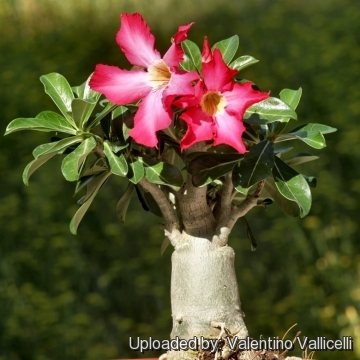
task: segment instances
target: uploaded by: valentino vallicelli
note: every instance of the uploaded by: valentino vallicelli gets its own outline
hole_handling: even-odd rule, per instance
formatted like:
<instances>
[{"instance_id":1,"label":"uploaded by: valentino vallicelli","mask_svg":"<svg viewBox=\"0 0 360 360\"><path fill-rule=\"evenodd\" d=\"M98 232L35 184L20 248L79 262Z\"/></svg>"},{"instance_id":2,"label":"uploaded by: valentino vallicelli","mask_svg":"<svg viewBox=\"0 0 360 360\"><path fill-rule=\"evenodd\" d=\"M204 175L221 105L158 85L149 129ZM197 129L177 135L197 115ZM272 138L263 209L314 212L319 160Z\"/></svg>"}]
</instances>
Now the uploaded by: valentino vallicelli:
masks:
<instances>
[{"instance_id":1,"label":"uploaded by: valentino vallicelli","mask_svg":"<svg viewBox=\"0 0 360 360\"><path fill-rule=\"evenodd\" d=\"M350 336L344 336L340 339L335 340L326 338L325 336L321 336L313 338L295 336L295 341L279 339L276 337L263 338L258 340L248 337L244 339L236 337L228 337L225 338L228 345L232 351L263 350L282 351L286 350L291 351L298 345L302 351L308 350L311 351L353 351L353 338ZM169 351L170 350L176 351L197 350L210 351L214 353L222 350L223 340L219 339L206 339L202 337L195 337L189 340L181 339L179 337L169 340L160 340L150 337L147 339L135 338L129 337L129 345L130 349L144 353L144 351L155 350Z\"/></svg>"}]
</instances>

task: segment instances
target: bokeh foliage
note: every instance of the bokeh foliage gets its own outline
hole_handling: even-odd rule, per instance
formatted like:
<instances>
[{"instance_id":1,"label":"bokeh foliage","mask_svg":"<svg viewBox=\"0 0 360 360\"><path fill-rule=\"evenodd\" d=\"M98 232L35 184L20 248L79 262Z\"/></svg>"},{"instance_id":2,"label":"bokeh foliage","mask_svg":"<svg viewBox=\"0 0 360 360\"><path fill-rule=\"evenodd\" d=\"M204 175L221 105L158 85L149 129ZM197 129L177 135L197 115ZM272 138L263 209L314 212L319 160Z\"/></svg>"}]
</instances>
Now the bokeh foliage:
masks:
<instances>
[{"instance_id":1,"label":"bokeh foliage","mask_svg":"<svg viewBox=\"0 0 360 360\"><path fill-rule=\"evenodd\" d=\"M40 75L52 72L62 73L74 84L82 84L98 62L128 66L115 41L119 14L124 11L141 11L157 37L159 49L166 49L178 25L196 21L188 37L200 44L206 34L212 43L235 34L240 36L240 55L252 55L261 62L241 72L245 78L251 78L265 91L270 89L276 97L282 88L303 88L303 96L297 111L300 121L324 123L340 130L327 138L328 147L319 153L320 159L313 163L310 174L319 178L310 215L301 220L287 217L273 205L266 210L257 209L248 217L259 243L258 250L251 253L240 223L236 228L229 243L237 252L237 271L242 304L250 334L254 337L281 336L294 322L303 335L336 338L347 334L354 337L355 353L341 352L342 359L352 359L360 355L360 294L359 209L360 169L359 165L360 69L360 8L355 0L307 1L290 0L241 2L227 1L152 1L151 5L142 1L87 0L54 2L47 0L3 0L0 4L0 100L3 131L11 118L31 117L45 109L57 111L43 92ZM169 291L171 250L160 257L160 246L164 235L158 227L160 219L145 213L133 202L124 226L115 217L115 204L125 189L120 179L112 179L100 193L80 226L76 238L69 233L68 224L77 207L72 187L61 178L60 161L52 161L34 174L29 187L24 187L20 178L24 167L31 159L31 151L37 144L48 141L48 134L22 132L1 139L0 166L2 178L0 212L1 225L0 268L0 360L91 359L141 357L128 348L128 336L167 338L171 328ZM317 352L316 359L336 359L340 354L336 352Z\"/></svg>"}]
</instances>

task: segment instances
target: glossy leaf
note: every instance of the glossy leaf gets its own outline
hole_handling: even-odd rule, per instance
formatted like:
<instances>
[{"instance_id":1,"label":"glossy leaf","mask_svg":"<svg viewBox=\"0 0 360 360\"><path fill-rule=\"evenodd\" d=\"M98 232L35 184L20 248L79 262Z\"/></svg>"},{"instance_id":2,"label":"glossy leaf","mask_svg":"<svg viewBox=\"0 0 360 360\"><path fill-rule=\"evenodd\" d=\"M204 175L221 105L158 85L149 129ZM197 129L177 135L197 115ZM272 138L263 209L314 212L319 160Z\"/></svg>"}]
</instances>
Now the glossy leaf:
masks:
<instances>
[{"instance_id":1,"label":"glossy leaf","mask_svg":"<svg viewBox=\"0 0 360 360\"><path fill-rule=\"evenodd\" d=\"M157 203L153 197L150 192L144 191L143 194L143 198L149 211L155 215L162 218L162 213Z\"/></svg>"},{"instance_id":2,"label":"glossy leaf","mask_svg":"<svg viewBox=\"0 0 360 360\"><path fill-rule=\"evenodd\" d=\"M199 72L201 70L202 60L202 56L199 48L195 43L190 40L186 40L181 43L181 46L184 52L184 59L180 64L180 69L182 69L188 71L194 70Z\"/></svg>"},{"instance_id":3,"label":"glossy leaf","mask_svg":"<svg viewBox=\"0 0 360 360\"><path fill-rule=\"evenodd\" d=\"M241 217L240 219L245 228L250 244L251 251L255 251L257 247L257 242L253 234L249 224L246 219L245 217Z\"/></svg>"},{"instance_id":4,"label":"glossy leaf","mask_svg":"<svg viewBox=\"0 0 360 360\"><path fill-rule=\"evenodd\" d=\"M76 149L65 157L62 162L61 168L63 175L67 181L74 181L78 180L79 176L79 170L81 165L89 154L96 146L96 141L93 137L89 137L82 142Z\"/></svg>"},{"instance_id":5,"label":"glossy leaf","mask_svg":"<svg viewBox=\"0 0 360 360\"><path fill-rule=\"evenodd\" d=\"M262 120L263 119L268 120L268 122L277 121L283 121L287 122L289 118L297 120L297 115L294 109L293 109L287 104L281 100L273 97L270 97L253 105L248 108L245 113L245 118L251 117L251 114L258 114Z\"/></svg>"},{"instance_id":6,"label":"glossy leaf","mask_svg":"<svg viewBox=\"0 0 360 360\"><path fill-rule=\"evenodd\" d=\"M297 107L301 98L302 93L302 89L301 86L298 90L284 89L280 92L280 99L286 103L292 108L295 110ZM288 117L282 119L281 122L286 123L290 120L289 119ZM279 134L282 131L278 131Z\"/></svg>"},{"instance_id":7,"label":"glossy leaf","mask_svg":"<svg viewBox=\"0 0 360 360\"><path fill-rule=\"evenodd\" d=\"M70 230L72 234L76 235L77 231L77 229L83 217L90 206L96 195L101 188L107 180L111 174L110 172L106 172L101 174L90 184L92 185L90 190L88 191L83 203L73 217L70 223ZM90 187L89 185L88 188Z\"/></svg>"},{"instance_id":8,"label":"glossy leaf","mask_svg":"<svg viewBox=\"0 0 360 360\"><path fill-rule=\"evenodd\" d=\"M213 181L223 175L227 173L233 169L236 163L238 163L243 156L239 154L205 154L207 155L202 155L195 158L190 162L187 168L188 172L192 175L192 181L195 186L202 186L207 184Z\"/></svg>"},{"instance_id":9,"label":"glossy leaf","mask_svg":"<svg viewBox=\"0 0 360 360\"><path fill-rule=\"evenodd\" d=\"M281 91L279 95L281 100L288 104L290 106L291 106L295 111L300 101L302 94L302 90L301 86L298 90L284 89Z\"/></svg>"},{"instance_id":10,"label":"glossy leaf","mask_svg":"<svg viewBox=\"0 0 360 360\"><path fill-rule=\"evenodd\" d=\"M304 217L309 213L311 206L312 199L311 196L311 192L308 184L302 175L301 175L288 165L279 158L275 156L275 162L273 170L273 175L275 180L275 184L280 193L286 198L292 201L296 202L300 209L300 217Z\"/></svg>"},{"instance_id":11,"label":"glossy leaf","mask_svg":"<svg viewBox=\"0 0 360 360\"><path fill-rule=\"evenodd\" d=\"M298 165L304 163L315 160L319 158L318 156L314 156L306 153L300 153L290 159L285 160L286 164L290 166Z\"/></svg>"},{"instance_id":12,"label":"glossy leaf","mask_svg":"<svg viewBox=\"0 0 360 360\"><path fill-rule=\"evenodd\" d=\"M69 113L72 111L71 107L71 103L74 98L73 92L70 86L65 77L57 73L49 73L51 74L44 75L40 77L40 80L43 84L46 92L52 99L62 113L65 117L71 124L75 125Z\"/></svg>"},{"instance_id":13,"label":"glossy leaf","mask_svg":"<svg viewBox=\"0 0 360 360\"><path fill-rule=\"evenodd\" d=\"M110 102L108 102L104 109L99 113L97 114L95 118L88 122L86 129L89 130L95 127L100 124L100 121L118 106Z\"/></svg>"},{"instance_id":14,"label":"glossy leaf","mask_svg":"<svg viewBox=\"0 0 360 360\"><path fill-rule=\"evenodd\" d=\"M332 133L337 131L337 129L323 124L311 123L307 123L309 124L304 124L299 126L295 128L290 131L292 133L301 131L305 131L311 134L312 133L316 133L321 132L319 133L325 134Z\"/></svg>"},{"instance_id":15,"label":"glossy leaf","mask_svg":"<svg viewBox=\"0 0 360 360\"><path fill-rule=\"evenodd\" d=\"M30 162L25 168L23 172L22 178L25 185L28 185L28 182L31 175L42 165L50 159L56 155L56 153L52 153L50 154L44 155L37 158Z\"/></svg>"},{"instance_id":16,"label":"glossy leaf","mask_svg":"<svg viewBox=\"0 0 360 360\"><path fill-rule=\"evenodd\" d=\"M121 153L119 157L113 153L110 142L106 140L104 143L104 152L106 156L109 163L111 172L116 175L121 176L126 176L126 175L128 171L128 166L124 156Z\"/></svg>"},{"instance_id":17,"label":"glossy leaf","mask_svg":"<svg viewBox=\"0 0 360 360\"><path fill-rule=\"evenodd\" d=\"M43 154L47 154L55 152L57 153L72 145L83 141L84 139L84 135L80 134L80 135L73 136L62 139L53 143L54 144L51 148L49 145L48 150L44 151Z\"/></svg>"},{"instance_id":18,"label":"glossy leaf","mask_svg":"<svg viewBox=\"0 0 360 360\"><path fill-rule=\"evenodd\" d=\"M145 172L143 163L141 158L139 159L135 159L130 161L128 165L129 165L129 171L127 175L129 180L133 183L136 184L144 177Z\"/></svg>"},{"instance_id":19,"label":"glossy leaf","mask_svg":"<svg viewBox=\"0 0 360 360\"><path fill-rule=\"evenodd\" d=\"M175 191L179 190L183 183L183 178L180 170L176 167L168 163L163 162L159 162L154 164L144 159L144 164L146 165L145 170L145 176L148 181L152 183L162 185L166 185L175 190Z\"/></svg>"},{"instance_id":20,"label":"glossy leaf","mask_svg":"<svg viewBox=\"0 0 360 360\"><path fill-rule=\"evenodd\" d=\"M42 144L38 146L34 149L32 153L35 159L42 155L46 153L48 153L49 150L54 147L55 143L53 142L49 143Z\"/></svg>"},{"instance_id":21,"label":"glossy leaf","mask_svg":"<svg viewBox=\"0 0 360 360\"><path fill-rule=\"evenodd\" d=\"M235 187L235 190L239 193L245 196L248 194L250 188L243 188L243 187L239 185Z\"/></svg>"},{"instance_id":22,"label":"glossy leaf","mask_svg":"<svg viewBox=\"0 0 360 360\"><path fill-rule=\"evenodd\" d=\"M90 190L92 189L92 185L94 180L103 173L108 172L109 172L109 168L105 165L107 165L105 160L101 158L97 159L96 163L82 172L79 180L76 185L75 191L75 195L76 194L84 188L86 187L87 189L87 195L85 196L84 200L86 200L86 196L89 197L91 194Z\"/></svg>"},{"instance_id":23,"label":"glossy leaf","mask_svg":"<svg viewBox=\"0 0 360 360\"><path fill-rule=\"evenodd\" d=\"M118 202L116 206L116 213L118 218L124 223L125 223L125 219L128 207L130 203L132 195L134 191L135 187L130 181L125 192Z\"/></svg>"},{"instance_id":24,"label":"glossy leaf","mask_svg":"<svg viewBox=\"0 0 360 360\"><path fill-rule=\"evenodd\" d=\"M99 99L101 95L102 94L98 92L91 89L89 85L89 82L93 74L91 74L88 78L82 85L78 86L72 87L72 91L76 94L78 98L85 100L89 100L97 102Z\"/></svg>"},{"instance_id":25,"label":"glossy leaf","mask_svg":"<svg viewBox=\"0 0 360 360\"><path fill-rule=\"evenodd\" d=\"M118 106L112 111L111 118L112 120L124 114L128 109L127 107L123 106Z\"/></svg>"},{"instance_id":26,"label":"glossy leaf","mask_svg":"<svg viewBox=\"0 0 360 360\"><path fill-rule=\"evenodd\" d=\"M27 130L34 130L46 132L55 131L67 133L72 134L76 134L76 129L70 125L68 121L62 116L54 112L50 111L45 111L40 113L34 118L19 118L14 120L9 123L6 129L5 135L18 131Z\"/></svg>"},{"instance_id":27,"label":"glossy leaf","mask_svg":"<svg viewBox=\"0 0 360 360\"><path fill-rule=\"evenodd\" d=\"M235 35L229 38L218 42L213 45L212 50L213 52L215 48L218 48L221 52L223 57L224 63L229 64L235 55L239 45L239 36Z\"/></svg>"},{"instance_id":28,"label":"glossy leaf","mask_svg":"<svg viewBox=\"0 0 360 360\"><path fill-rule=\"evenodd\" d=\"M288 123L287 122L277 121L273 121L275 122L268 123L269 135L269 137L274 138L276 139L277 135L279 135L286 127Z\"/></svg>"},{"instance_id":29,"label":"glossy leaf","mask_svg":"<svg viewBox=\"0 0 360 360\"><path fill-rule=\"evenodd\" d=\"M236 188L239 184L242 187L247 188L270 176L274 165L274 143L268 140L264 140L259 143L251 148L245 155L242 161L234 168L233 173L233 183Z\"/></svg>"},{"instance_id":30,"label":"glossy leaf","mask_svg":"<svg viewBox=\"0 0 360 360\"><path fill-rule=\"evenodd\" d=\"M230 63L229 67L231 68L239 71L249 66L258 62L260 60L258 60L251 56L247 55L246 55L238 58L231 63Z\"/></svg>"},{"instance_id":31,"label":"glossy leaf","mask_svg":"<svg viewBox=\"0 0 360 360\"><path fill-rule=\"evenodd\" d=\"M73 100L71 105L72 107L72 112L74 121L78 128L83 130L85 125L97 103L95 100L88 100L78 99L78 98Z\"/></svg>"},{"instance_id":32,"label":"glossy leaf","mask_svg":"<svg viewBox=\"0 0 360 360\"><path fill-rule=\"evenodd\" d=\"M261 195L267 197L271 198L286 214L291 216L296 217L300 215L300 210L296 202L290 200L284 197L279 191L275 184L273 177L269 177L271 178L266 179L265 185Z\"/></svg>"},{"instance_id":33,"label":"glossy leaf","mask_svg":"<svg viewBox=\"0 0 360 360\"><path fill-rule=\"evenodd\" d=\"M326 145L325 139L323 135L324 134L335 132L337 129L331 127L326 125L320 124L308 123L310 124L305 124L300 126L293 129L287 134L282 134L278 137L276 141L278 142L296 139L298 139L304 142L310 146L317 149L323 149Z\"/></svg>"}]
</instances>

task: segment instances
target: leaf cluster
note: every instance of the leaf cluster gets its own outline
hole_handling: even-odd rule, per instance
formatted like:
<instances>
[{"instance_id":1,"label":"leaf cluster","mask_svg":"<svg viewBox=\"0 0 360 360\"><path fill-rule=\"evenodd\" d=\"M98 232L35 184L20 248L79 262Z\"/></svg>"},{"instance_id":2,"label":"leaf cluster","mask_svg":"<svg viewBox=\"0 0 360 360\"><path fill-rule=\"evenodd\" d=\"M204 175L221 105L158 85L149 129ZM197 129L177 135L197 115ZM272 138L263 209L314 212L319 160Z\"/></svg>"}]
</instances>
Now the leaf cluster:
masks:
<instances>
[{"instance_id":1,"label":"leaf cluster","mask_svg":"<svg viewBox=\"0 0 360 360\"><path fill-rule=\"evenodd\" d=\"M224 145L215 147L207 143L204 151L181 152L179 144L185 130L185 125L179 118L180 111L175 109L173 123L166 129L158 133L159 148L148 148L135 143L129 135L138 104L119 106L105 100L100 101L101 94L90 89L88 80L80 86L72 87L61 74L51 73L40 78L47 93L61 112L43 111L34 118L19 118L12 121L6 129L6 135L20 130L32 130L56 133L51 142L37 146L33 152L34 160L27 165L23 174L23 182L28 185L29 177L42 165L56 155L63 156L61 168L63 176L69 181L76 181L75 194L85 189L85 194L78 202L80 207L70 222L70 231L75 234L81 220L97 194L112 174L128 179L128 186L117 206L117 214L123 222L134 191L144 208L159 216L163 215L154 196L138 185L143 179L161 188L171 204L189 177L195 187L207 187L208 204L214 209L224 189L226 175L230 173L233 188L232 201L236 204L244 202L260 182L264 184L258 204L264 206L276 202L287 215L303 217L309 213L311 206L311 187L316 185L316 178L303 175L293 167L318 158L307 153L300 153L289 158L284 156L291 148L284 148L282 142L298 140L317 150L325 147L324 134L336 131L332 127L314 123L301 125L286 131L290 119L297 120L296 109L301 97L302 89L295 90L285 89L281 92L279 98L271 97L248 108L243 119L246 130L242 137L248 151L243 155L236 152L233 148ZM237 35L214 44L213 49L218 48L229 67L239 71L258 61L247 55L234 59L239 42ZM202 56L199 47L189 39L181 43L185 56L180 68L187 71L194 70L200 72ZM254 245L250 229L250 239ZM244 79L235 79L241 83Z\"/></svg>"}]
</instances>

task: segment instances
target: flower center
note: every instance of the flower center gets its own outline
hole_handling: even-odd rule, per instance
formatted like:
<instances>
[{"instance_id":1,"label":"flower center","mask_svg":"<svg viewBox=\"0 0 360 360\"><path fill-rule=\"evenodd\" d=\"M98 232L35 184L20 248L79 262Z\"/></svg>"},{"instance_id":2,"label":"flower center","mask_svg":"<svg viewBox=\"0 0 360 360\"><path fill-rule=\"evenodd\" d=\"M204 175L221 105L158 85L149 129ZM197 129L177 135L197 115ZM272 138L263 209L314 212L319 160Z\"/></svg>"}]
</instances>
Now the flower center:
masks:
<instances>
[{"instance_id":1,"label":"flower center","mask_svg":"<svg viewBox=\"0 0 360 360\"><path fill-rule=\"evenodd\" d=\"M149 66L148 71L149 77L149 81L151 86L156 89L165 87L167 86L169 82L171 77L171 73L168 67L164 61L163 60L159 60Z\"/></svg>"},{"instance_id":2,"label":"flower center","mask_svg":"<svg viewBox=\"0 0 360 360\"><path fill-rule=\"evenodd\" d=\"M219 114L223 112L226 105L226 100L223 95L219 92L217 91L208 91L202 98L200 104L203 111L205 113L210 116L218 115Z\"/></svg>"}]
</instances>

